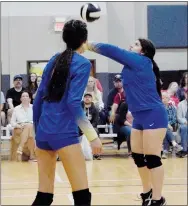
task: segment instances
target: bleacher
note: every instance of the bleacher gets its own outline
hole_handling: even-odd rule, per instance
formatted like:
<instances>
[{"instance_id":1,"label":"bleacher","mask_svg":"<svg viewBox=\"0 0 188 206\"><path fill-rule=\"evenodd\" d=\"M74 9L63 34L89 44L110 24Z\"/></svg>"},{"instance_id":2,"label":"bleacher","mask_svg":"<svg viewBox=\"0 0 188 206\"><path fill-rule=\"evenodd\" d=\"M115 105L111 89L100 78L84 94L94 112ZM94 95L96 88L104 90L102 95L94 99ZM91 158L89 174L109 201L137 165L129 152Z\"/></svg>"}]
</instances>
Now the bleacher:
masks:
<instances>
[{"instance_id":1,"label":"bleacher","mask_svg":"<svg viewBox=\"0 0 188 206\"><path fill-rule=\"evenodd\" d=\"M7 125L6 127L1 127L1 151L0 149L1 153L1 159L4 160L8 160L10 155L10 139L11 141L10 129Z\"/></svg>"}]
</instances>

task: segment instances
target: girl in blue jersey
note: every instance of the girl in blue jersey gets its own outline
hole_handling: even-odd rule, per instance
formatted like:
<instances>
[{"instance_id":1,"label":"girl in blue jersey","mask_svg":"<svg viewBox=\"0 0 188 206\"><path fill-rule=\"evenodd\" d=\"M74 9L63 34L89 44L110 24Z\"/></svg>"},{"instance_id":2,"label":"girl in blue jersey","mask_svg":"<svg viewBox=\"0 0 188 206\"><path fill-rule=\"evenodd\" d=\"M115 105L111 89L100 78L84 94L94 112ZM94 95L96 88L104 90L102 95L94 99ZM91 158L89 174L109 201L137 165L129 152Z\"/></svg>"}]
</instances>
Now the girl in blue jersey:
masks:
<instances>
[{"instance_id":1,"label":"girl in blue jersey","mask_svg":"<svg viewBox=\"0 0 188 206\"><path fill-rule=\"evenodd\" d=\"M91 205L91 194L89 191L84 157L79 142L78 125L91 143L91 146L95 155L101 153L101 143L96 132L85 115L81 105L82 97L87 84L90 73L91 65L90 61L79 54L83 52L83 44L87 41L88 31L85 23L77 20L71 20L64 25L63 34L63 39L67 47L65 51L57 54L51 58L46 67L43 74L41 83L38 90L33 106L33 117L36 135L36 151L38 163L39 177L39 189L35 199L32 205L49 205L53 202L54 184L56 161L57 153L63 164L71 185L75 205Z\"/></svg>"},{"instance_id":2,"label":"girl in blue jersey","mask_svg":"<svg viewBox=\"0 0 188 206\"><path fill-rule=\"evenodd\" d=\"M129 51L120 48L109 44L97 43L93 43L87 44L85 48L110 58L124 65L122 72L124 90L126 94L126 101L134 119L131 134L131 141L132 155L139 172L143 186L143 192L141 195L143 201L143 205L147 205L149 204L154 206L165 205L165 198L161 196L164 174L163 167L161 161L161 153L163 140L167 130L168 120L166 111L160 97L161 95L160 91L161 89L159 69L157 65L153 59L155 54L155 48L151 41L144 39L139 39L131 46Z\"/></svg>"}]
</instances>

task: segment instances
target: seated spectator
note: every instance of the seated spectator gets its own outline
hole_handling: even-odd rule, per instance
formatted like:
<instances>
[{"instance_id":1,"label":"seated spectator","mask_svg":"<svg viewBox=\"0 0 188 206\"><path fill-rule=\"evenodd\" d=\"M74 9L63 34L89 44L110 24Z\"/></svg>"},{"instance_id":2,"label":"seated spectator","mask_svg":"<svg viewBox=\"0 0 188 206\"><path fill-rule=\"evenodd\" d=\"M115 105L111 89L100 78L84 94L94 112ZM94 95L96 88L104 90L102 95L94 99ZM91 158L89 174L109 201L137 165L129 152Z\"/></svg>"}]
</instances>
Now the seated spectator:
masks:
<instances>
[{"instance_id":1,"label":"seated spectator","mask_svg":"<svg viewBox=\"0 0 188 206\"><path fill-rule=\"evenodd\" d=\"M103 94L103 88L100 82L97 78L94 78L96 82L97 89Z\"/></svg>"},{"instance_id":2,"label":"seated spectator","mask_svg":"<svg viewBox=\"0 0 188 206\"><path fill-rule=\"evenodd\" d=\"M81 103L84 110L88 119L89 120L96 131L98 134L97 124L98 126L99 117L99 113L98 109L97 109L92 101L92 94L88 93L85 93L84 96L84 101L81 102L83 103ZM93 158L96 159L101 160L100 155L94 155ZM79 130L80 132L80 136L84 135L83 134L81 130Z\"/></svg>"},{"instance_id":3,"label":"seated spectator","mask_svg":"<svg viewBox=\"0 0 188 206\"><path fill-rule=\"evenodd\" d=\"M110 118L110 122L111 122L113 123L115 119L116 114L121 104L121 103L126 101L125 95L123 87L118 91L118 92L114 98L114 99L111 111Z\"/></svg>"},{"instance_id":4,"label":"seated spectator","mask_svg":"<svg viewBox=\"0 0 188 206\"><path fill-rule=\"evenodd\" d=\"M112 106L114 102L114 99L117 93L121 91L123 86L122 82L122 78L120 74L116 74L118 75L115 75L113 83L114 84L114 88L111 90L110 91L108 95L107 102L107 108L109 114L111 111Z\"/></svg>"},{"instance_id":5,"label":"seated spectator","mask_svg":"<svg viewBox=\"0 0 188 206\"><path fill-rule=\"evenodd\" d=\"M128 105L124 102L122 102L119 109L118 113L116 115L114 124L114 128L118 135L117 139L118 143L118 149L120 148L120 144L124 141L126 140L127 142L128 149L128 153L131 154L130 136L131 135L132 121L130 117L131 115L131 113L128 114ZM129 122L127 118L127 117L127 113L129 116Z\"/></svg>"},{"instance_id":6,"label":"seated spectator","mask_svg":"<svg viewBox=\"0 0 188 206\"><path fill-rule=\"evenodd\" d=\"M178 86L177 82L171 82L169 85L168 89L165 91L169 94L170 98L170 101L173 105L174 106L177 108L179 101L178 96L177 98L176 94L178 90Z\"/></svg>"},{"instance_id":7,"label":"seated spectator","mask_svg":"<svg viewBox=\"0 0 188 206\"><path fill-rule=\"evenodd\" d=\"M28 92L24 91L21 95L21 104L15 107L13 113L11 120L11 125L13 129L12 143L11 158L11 159L15 159L16 158L20 161L22 160L23 154L25 154L25 148L27 148L30 161L35 159L35 151L34 153L35 145L34 137L33 120L33 114L32 105L30 104L31 98ZM15 158L15 153L17 153L17 158L16 156Z\"/></svg>"},{"instance_id":8,"label":"seated spectator","mask_svg":"<svg viewBox=\"0 0 188 206\"><path fill-rule=\"evenodd\" d=\"M1 125L4 126L5 126L6 120L6 116L4 111L5 99L3 92L1 90Z\"/></svg>"},{"instance_id":9,"label":"seated spectator","mask_svg":"<svg viewBox=\"0 0 188 206\"><path fill-rule=\"evenodd\" d=\"M94 77L94 68L92 67L90 72L90 76L92 76L96 82L97 89L102 93L103 93L103 88L100 82L97 78Z\"/></svg>"},{"instance_id":10,"label":"seated spectator","mask_svg":"<svg viewBox=\"0 0 188 206\"><path fill-rule=\"evenodd\" d=\"M10 123L10 122L14 108L19 105L21 104L21 100L20 100L22 92L24 91L24 88L22 86L23 82L22 81L22 76L20 75L15 75L13 81L14 87L8 90L6 96L7 101L9 109L8 110L8 116L7 114L8 123Z\"/></svg>"},{"instance_id":11,"label":"seated spectator","mask_svg":"<svg viewBox=\"0 0 188 206\"><path fill-rule=\"evenodd\" d=\"M98 110L100 111L104 108L104 104L102 100L102 95L101 93L97 88L95 79L91 76L90 75L86 89L84 93L91 93L93 98L93 102L96 108L100 109Z\"/></svg>"},{"instance_id":12,"label":"seated spectator","mask_svg":"<svg viewBox=\"0 0 188 206\"><path fill-rule=\"evenodd\" d=\"M86 114L86 115L94 128L98 134L97 124L98 126L99 117L99 113L98 109L97 109L92 101L92 95L89 93L85 93L84 96L84 101L81 102L83 103L81 103L84 110Z\"/></svg>"},{"instance_id":13,"label":"seated spectator","mask_svg":"<svg viewBox=\"0 0 188 206\"><path fill-rule=\"evenodd\" d=\"M33 95L33 101L35 99L37 92L38 89L42 80L42 77L40 76L38 76L36 82L37 80L37 89L35 93Z\"/></svg>"},{"instance_id":14,"label":"seated spectator","mask_svg":"<svg viewBox=\"0 0 188 206\"><path fill-rule=\"evenodd\" d=\"M39 87L42 80L42 78L43 77L39 76L37 78L37 86Z\"/></svg>"},{"instance_id":15,"label":"seated spectator","mask_svg":"<svg viewBox=\"0 0 188 206\"><path fill-rule=\"evenodd\" d=\"M38 88L37 81L37 75L35 73L31 73L29 77L27 90L31 95L32 93L32 97L31 104L33 101L33 95L34 95Z\"/></svg>"},{"instance_id":16,"label":"seated spectator","mask_svg":"<svg viewBox=\"0 0 188 206\"><path fill-rule=\"evenodd\" d=\"M187 156L188 142L188 133L187 135L188 127L188 120L187 122L188 116L187 108L188 100L188 90L185 90L184 92L185 100L181 101L178 106L177 111L177 118L180 125L180 129L181 143L182 148L183 146L183 151L181 151L178 155L181 157L185 157Z\"/></svg>"},{"instance_id":17,"label":"seated spectator","mask_svg":"<svg viewBox=\"0 0 188 206\"><path fill-rule=\"evenodd\" d=\"M176 108L170 103L170 97L168 93L166 92L162 92L162 99L163 103L165 106L167 111L168 117L168 126L167 130L166 135L163 142L163 152L162 157L163 159L167 159L168 149L169 151L169 145L172 144L172 145L176 150L176 152L178 152L182 150L183 148L179 145L176 143L174 133L173 135L173 131L177 130L176 129L177 119L177 113Z\"/></svg>"},{"instance_id":18,"label":"seated spectator","mask_svg":"<svg viewBox=\"0 0 188 206\"><path fill-rule=\"evenodd\" d=\"M184 92L184 91L188 89L188 72L185 72L183 75L182 79L180 81L180 86L177 92L177 96L179 99L179 101L181 101L185 99Z\"/></svg>"}]
</instances>

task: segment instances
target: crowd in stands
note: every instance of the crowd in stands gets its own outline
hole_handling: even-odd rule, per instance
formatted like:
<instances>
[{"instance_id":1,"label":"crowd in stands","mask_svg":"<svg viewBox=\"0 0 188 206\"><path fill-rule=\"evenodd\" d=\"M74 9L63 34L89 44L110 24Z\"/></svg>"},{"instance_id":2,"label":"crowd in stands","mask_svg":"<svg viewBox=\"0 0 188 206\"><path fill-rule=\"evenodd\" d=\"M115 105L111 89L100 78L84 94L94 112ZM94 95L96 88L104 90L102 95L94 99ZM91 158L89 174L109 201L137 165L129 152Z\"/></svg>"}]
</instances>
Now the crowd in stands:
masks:
<instances>
[{"instance_id":1,"label":"crowd in stands","mask_svg":"<svg viewBox=\"0 0 188 206\"><path fill-rule=\"evenodd\" d=\"M30 74L27 87L23 88L22 75L16 75L13 79L13 88L8 90L5 97L1 90L1 125L4 126L9 125L12 129L12 135L14 151L11 158L14 159L16 153L18 157L24 153L28 153L28 158L32 160L35 159L34 148L34 141L32 104L34 100L41 81L41 77L34 74ZM128 153L131 156L131 147L130 140L133 118L126 102L126 95L123 88L122 79L120 74L116 74L113 81L114 88L109 92L106 104L103 101L103 89L99 80L91 76L89 77L88 84L85 90L81 104L85 113L98 133L105 132L101 129L97 129L97 125L101 124L105 125L111 123L113 126L113 132L117 133L117 137L113 140L118 142L118 150L123 141L127 141ZM187 155L188 144L187 125L188 127L187 114L188 88L188 73L185 71L179 85L175 82L170 83L167 90L162 90L162 100L167 110L169 122L167 132L163 144L162 158L166 159L169 153L174 149L177 157L186 157ZM83 134L80 130L80 136ZM100 159L97 155L96 159ZM179 134L179 139L177 138Z\"/></svg>"}]
</instances>

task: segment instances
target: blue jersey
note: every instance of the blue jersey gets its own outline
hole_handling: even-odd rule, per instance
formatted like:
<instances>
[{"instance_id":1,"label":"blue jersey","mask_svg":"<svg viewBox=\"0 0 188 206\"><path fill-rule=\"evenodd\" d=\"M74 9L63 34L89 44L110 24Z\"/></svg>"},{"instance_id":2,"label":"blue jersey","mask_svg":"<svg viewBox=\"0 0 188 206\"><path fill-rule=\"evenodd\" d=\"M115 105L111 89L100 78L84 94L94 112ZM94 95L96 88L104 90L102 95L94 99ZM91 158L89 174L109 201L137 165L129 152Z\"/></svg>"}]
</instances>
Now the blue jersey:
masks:
<instances>
[{"instance_id":1,"label":"blue jersey","mask_svg":"<svg viewBox=\"0 0 188 206\"><path fill-rule=\"evenodd\" d=\"M124 90L126 94L126 99L130 112L134 112L151 109L155 108L155 107L163 104L159 95L157 91L156 84L156 80L155 75L152 68L153 66L152 61L147 57L134 52L128 51L125 50L113 45L100 43L92 43L90 48L90 50L110 58L125 66L122 71L123 85Z\"/></svg>"},{"instance_id":2,"label":"blue jersey","mask_svg":"<svg viewBox=\"0 0 188 206\"><path fill-rule=\"evenodd\" d=\"M91 64L89 60L75 52L73 55L70 67L70 74L67 81L67 86L64 94L60 102L52 102L44 101L43 98L47 92L47 87L51 78L54 65L57 54L51 58L43 72L42 79L41 83L38 89L36 97L34 101L33 108L33 119L36 132L36 139L40 140L45 141L45 134L53 136L54 140L63 138L74 137L78 137L78 125L83 132L90 141L98 137L97 134L86 116L81 105L82 96L87 85L89 76L90 74Z\"/></svg>"}]
</instances>

